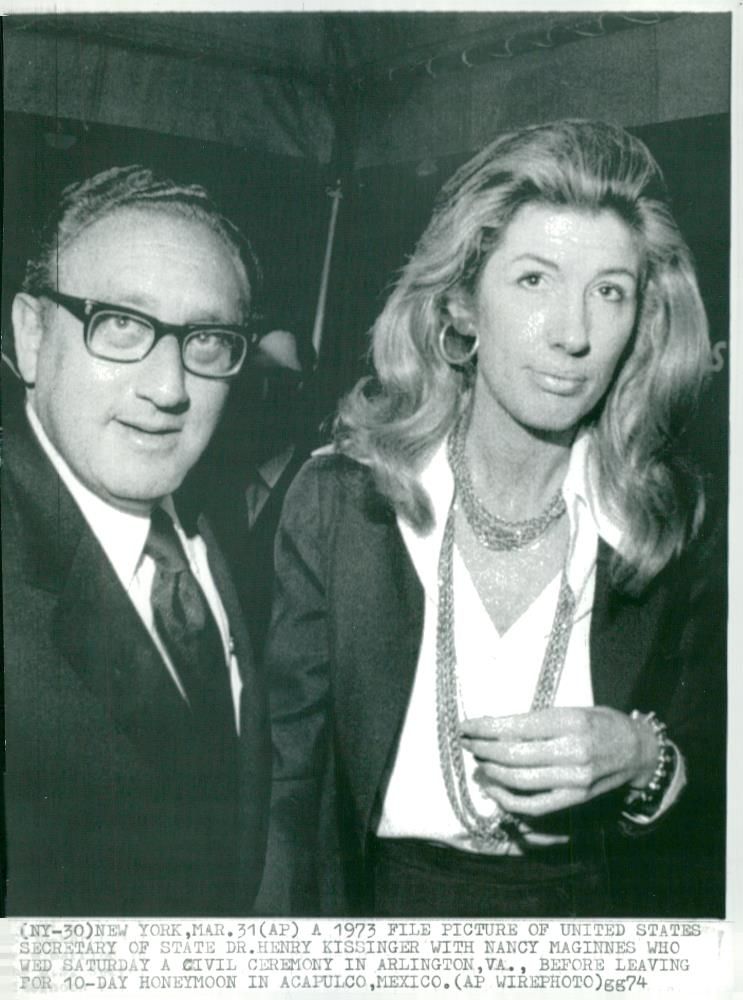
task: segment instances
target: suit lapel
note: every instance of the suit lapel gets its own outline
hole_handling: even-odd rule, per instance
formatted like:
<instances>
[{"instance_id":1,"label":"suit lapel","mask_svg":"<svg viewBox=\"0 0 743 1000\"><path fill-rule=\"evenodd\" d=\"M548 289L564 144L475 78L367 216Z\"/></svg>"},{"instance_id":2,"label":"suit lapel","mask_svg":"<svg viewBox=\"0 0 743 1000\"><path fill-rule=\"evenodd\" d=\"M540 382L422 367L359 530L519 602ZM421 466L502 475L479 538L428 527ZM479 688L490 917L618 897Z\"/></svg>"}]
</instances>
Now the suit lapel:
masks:
<instances>
[{"instance_id":1,"label":"suit lapel","mask_svg":"<svg viewBox=\"0 0 743 1000\"><path fill-rule=\"evenodd\" d=\"M621 595L610 585L609 568L612 550L600 540L597 562L595 594L590 633L591 676L595 704L610 706L626 712L635 707L634 696L640 677L652 656L655 642L659 632L659 621L666 608L666 592L664 587L653 584L642 599L632 599Z\"/></svg>"},{"instance_id":2,"label":"suit lapel","mask_svg":"<svg viewBox=\"0 0 743 1000\"><path fill-rule=\"evenodd\" d=\"M241 732L258 732L264 724L266 711L263 691L256 671L250 638L247 631L237 595L228 569L207 519L200 515L197 520L198 530L206 545L210 570L228 618L236 658L242 682L241 707Z\"/></svg>"},{"instance_id":3,"label":"suit lapel","mask_svg":"<svg viewBox=\"0 0 743 1000\"><path fill-rule=\"evenodd\" d=\"M241 864L242 876L246 881L246 898L251 898L257 889L263 867L264 847L267 831L271 765L271 748L268 715L267 693L255 665L250 639L236 592L224 558L206 518L200 515L197 520L198 530L206 545L210 570L228 619L235 654L242 683L240 702L240 754L238 806L239 813Z\"/></svg>"},{"instance_id":4,"label":"suit lapel","mask_svg":"<svg viewBox=\"0 0 743 1000\"><path fill-rule=\"evenodd\" d=\"M336 649L338 703L348 707L336 720L339 741L345 745L340 759L354 760L353 771L345 776L352 787L364 829L368 829L378 790L382 787L386 770L390 767L413 684L423 625L423 592L393 517L370 518L351 504L351 516L342 519L335 555L337 572L334 577L336 589L328 601L338 620L349 624L336 632L340 648Z\"/></svg>"},{"instance_id":5,"label":"suit lapel","mask_svg":"<svg viewBox=\"0 0 743 1000\"><path fill-rule=\"evenodd\" d=\"M163 761L163 732L186 735L190 728L190 714L157 649L94 536L87 528L82 535L57 605L54 632L60 650L87 689L95 695L114 724L130 738L146 756ZM168 742L173 748L181 741L171 738Z\"/></svg>"}]
</instances>

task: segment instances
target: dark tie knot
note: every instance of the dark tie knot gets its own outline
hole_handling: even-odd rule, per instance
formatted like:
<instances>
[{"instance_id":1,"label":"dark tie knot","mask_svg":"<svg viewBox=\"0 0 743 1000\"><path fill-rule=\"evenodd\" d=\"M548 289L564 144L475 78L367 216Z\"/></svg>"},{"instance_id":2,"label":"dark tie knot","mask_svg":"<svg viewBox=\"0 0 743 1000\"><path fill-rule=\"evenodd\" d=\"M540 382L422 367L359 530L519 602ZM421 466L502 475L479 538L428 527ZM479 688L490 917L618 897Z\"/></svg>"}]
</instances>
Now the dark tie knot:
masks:
<instances>
[{"instance_id":1,"label":"dark tie knot","mask_svg":"<svg viewBox=\"0 0 743 1000\"><path fill-rule=\"evenodd\" d=\"M152 510L150 528L143 552L153 559L156 564L161 570L175 574L189 568L187 559L171 518L162 508L157 507Z\"/></svg>"}]
</instances>

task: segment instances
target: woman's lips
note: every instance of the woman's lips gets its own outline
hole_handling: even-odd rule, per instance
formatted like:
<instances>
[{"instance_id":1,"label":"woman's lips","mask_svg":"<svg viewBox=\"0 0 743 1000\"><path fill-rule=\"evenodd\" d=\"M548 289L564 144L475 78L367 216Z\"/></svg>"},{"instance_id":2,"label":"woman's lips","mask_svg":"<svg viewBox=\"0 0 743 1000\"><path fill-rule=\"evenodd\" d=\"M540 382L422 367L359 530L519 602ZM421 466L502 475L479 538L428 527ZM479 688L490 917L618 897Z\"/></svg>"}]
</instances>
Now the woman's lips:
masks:
<instances>
[{"instance_id":1,"label":"woman's lips","mask_svg":"<svg viewBox=\"0 0 743 1000\"><path fill-rule=\"evenodd\" d=\"M548 392L559 395L573 395L580 391L586 380L585 376L532 369L532 375L538 386Z\"/></svg>"}]
</instances>

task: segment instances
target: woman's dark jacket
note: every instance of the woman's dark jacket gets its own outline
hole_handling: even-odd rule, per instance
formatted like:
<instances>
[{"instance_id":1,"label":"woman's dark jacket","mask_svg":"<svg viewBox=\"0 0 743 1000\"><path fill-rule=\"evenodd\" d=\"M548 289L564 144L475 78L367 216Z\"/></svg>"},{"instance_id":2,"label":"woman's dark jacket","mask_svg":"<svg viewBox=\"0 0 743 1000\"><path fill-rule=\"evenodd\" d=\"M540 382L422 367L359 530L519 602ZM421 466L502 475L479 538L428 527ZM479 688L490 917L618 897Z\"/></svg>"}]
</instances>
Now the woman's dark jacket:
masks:
<instances>
[{"instance_id":1,"label":"woman's dark jacket","mask_svg":"<svg viewBox=\"0 0 743 1000\"><path fill-rule=\"evenodd\" d=\"M277 538L275 603L266 654L272 692L274 779L268 861L257 910L285 914L368 914L368 846L378 821L413 683L423 626L423 592L391 510L375 490L368 469L342 456L329 454L308 461L289 490ZM679 800L664 817L641 834L620 820L622 794L606 795L575 812L577 822L599 823L611 881L610 913L625 916L722 916L724 911L725 597L724 546L718 559L709 539L662 572L639 599L624 598L610 586L608 568L611 550L600 542L590 640L591 674L595 703L622 710L655 711L686 758L689 782Z\"/></svg>"}]
</instances>

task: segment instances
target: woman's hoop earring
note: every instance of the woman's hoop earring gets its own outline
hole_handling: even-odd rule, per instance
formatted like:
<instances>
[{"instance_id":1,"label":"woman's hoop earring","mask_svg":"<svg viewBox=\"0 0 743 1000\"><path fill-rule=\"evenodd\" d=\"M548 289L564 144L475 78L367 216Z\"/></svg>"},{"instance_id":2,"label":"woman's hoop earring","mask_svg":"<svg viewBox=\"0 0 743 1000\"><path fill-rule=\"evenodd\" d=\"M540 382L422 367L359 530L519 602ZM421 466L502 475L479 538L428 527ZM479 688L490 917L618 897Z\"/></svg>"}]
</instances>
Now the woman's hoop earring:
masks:
<instances>
[{"instance_id":1,"label":"woman's hoop earring","mask_svg":"<svg viewBox=\"0 0 743 1000\"><path fill-rule=\"evenodd\" d=\"M462 334L450 323L446 323L441 329L439 333L438 340L439 350L442 357L447 364L454 367L463 367L474 359L479 348L479 337L476 332L470 335ZM457 357L450 355L446 343L446 337L451 329L461 338L471 341L471 345L464 353Z\"/></svg>"}]
</instances>

